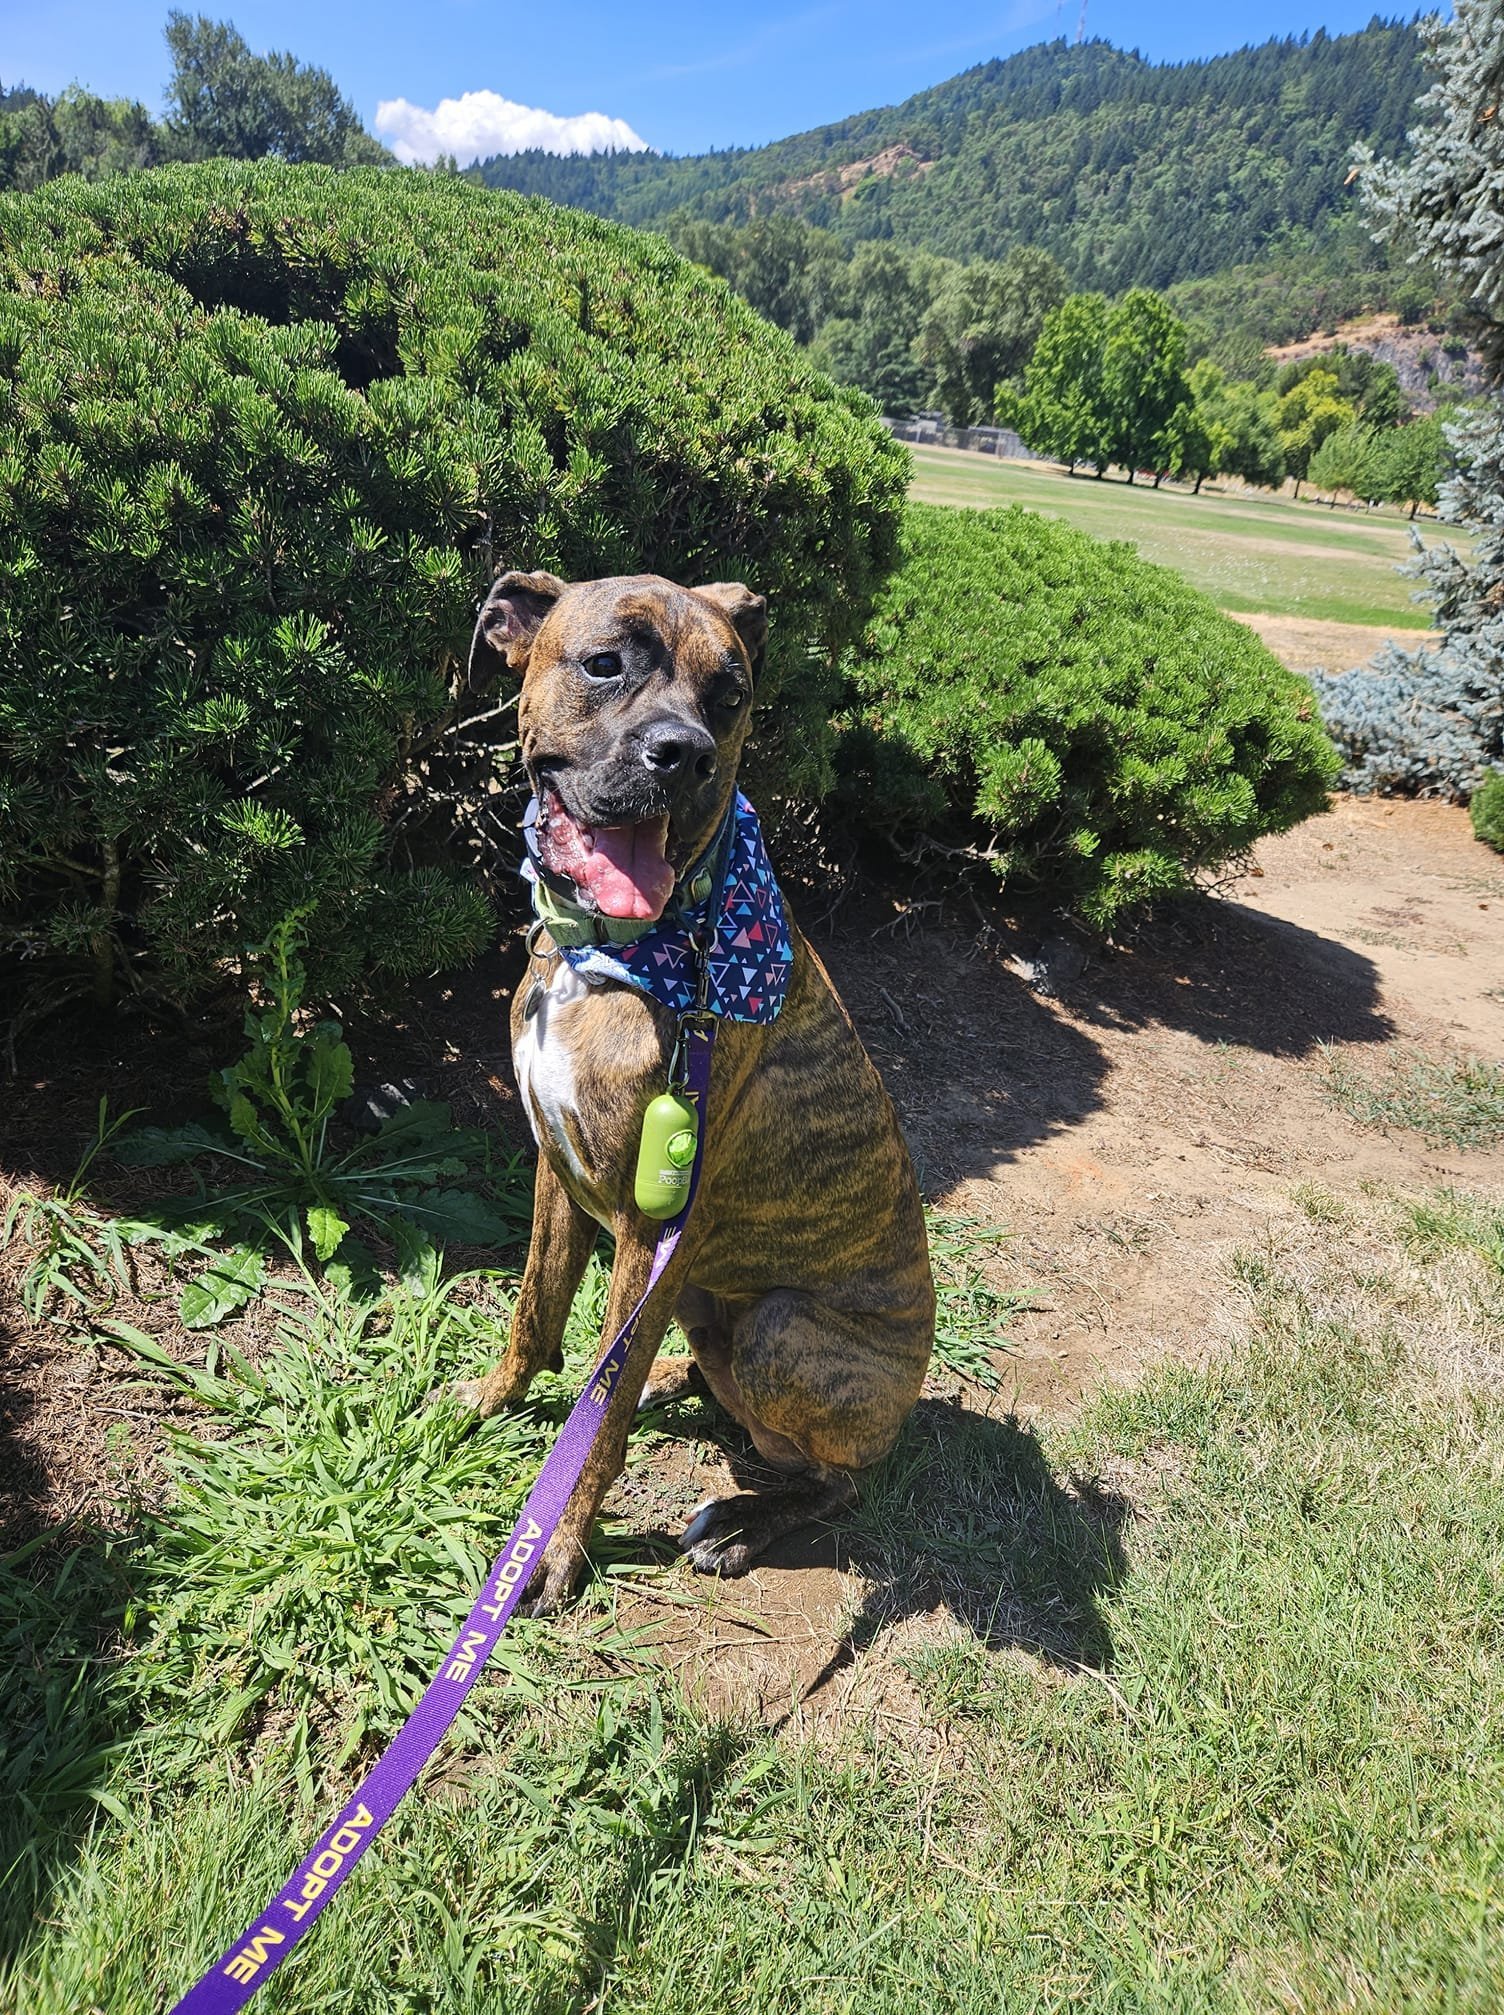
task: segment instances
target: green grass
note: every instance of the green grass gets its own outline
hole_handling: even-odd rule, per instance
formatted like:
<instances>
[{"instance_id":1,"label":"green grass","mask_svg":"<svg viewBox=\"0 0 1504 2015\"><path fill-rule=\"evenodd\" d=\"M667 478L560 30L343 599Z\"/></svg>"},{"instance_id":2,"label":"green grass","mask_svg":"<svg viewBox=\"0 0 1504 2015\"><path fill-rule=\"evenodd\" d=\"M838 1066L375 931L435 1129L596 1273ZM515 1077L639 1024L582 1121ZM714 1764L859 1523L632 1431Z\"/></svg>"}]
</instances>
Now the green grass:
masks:
<instances>
[{"instance_id":1,"label":"green grass","mask_svg":"<svg viewBox=\"0 0 1504 2015\"><path fill-rule=\"evenodd\" d=\"M1021 2011L1493 2010L1504 1991L1504 1310L1486 1242L1496 1205L1451 1194L1425 1199L1318 1199L1286 1237L1238 1259L1226 1284L1234 1340L1204 1368L1169 1365L1044 1432L928 1403L868 1495L855 1534L870 1596L851 1628L851 1658L880 1658L895 1616L914 1618L886 1704L818 1743L701 1713L613 1629L609 1570L575 1619L518 1631L509 1669L484 1681L451 1762L409 1800L299 1956L259 1997L267 2011L656 2011ZM484 1357L502 1313L498 1282L417 1280L363 1309L300 1298L254 1377L219 1359L204 1395L231 1437L176 1452L177 1498L135 1516L136 1541L13 1563L3 1597L24 1698L6 1789L36 1792L72 1725L95 1741L50 1802L32 1800L28 1879L7 1881L0 2004L18 2015L145 2015L184 1987L284 1877L345 1781L332 1761L359 1718L385 1727L421 1669L424 1631L438 1645L558 1414L563 1384L467 1444L419 1389ZM236 1730L214 1725L217 1702L271 1678ZM115 1585L127 1590L122 1648L108 1623ZM597 1277L573 1340L576 1369L600 1288ZM293 1652L318 1681L311 1696L285 1660Z\"/></svg>"},{"instance_id":2,"label":"green grass","mask_svg":"<svg viewBox=\"0 0 1504 2015\"><path fill-rule=\"evenodd\" d=\"M1364 1068L1337 1051L1326 1052L1324 1096L1357 1125L1380 1132L1396 1129L1417 1133L1431 1145L1467 1149L1486 1149L1504 1141L1504 1068L1475 1059L1435 1060L1417 1052L1384 1068Z\"/></svg>"},{"instance_id":3,"label":"green grass","mask_svg":"<svg viewBox=\"0 0 1504 2015\"><path fill-rule=\"evenodd\" d=\"M1227 610L1287 615L1398 629L1426 630L1430 612L1410 600L1416 584L1394 570L1413 556L1406 519L1388 512L1365 515L1282 498L1232 497L1205 491L1198 497L1116 479L1071 478L1051 465L997 459L966 452L914 446L913 497L927 502L985 508L1018 502L1103 538L1128 540L1151 562L1173 567ZM1433 544L1439 533L1429 526L1422 535Z\"/></svg>"},{"instance_id":4,"label":"green grass","mask_svg":"<svg viewBox=\"0 0 1504 2015\"><path fill-rule=\"evenodd\" d=\"M1026 1304L1026 1298L997 1288L988 1277L987 1256L1008 1242L1007 1235L972 1218L931 1210L927 1212L929 1244L939 1304L934 1354L939 1363L993 1390L1003 1382L997 1351L1009 1324Z\"/></svg>"}]
</instances>

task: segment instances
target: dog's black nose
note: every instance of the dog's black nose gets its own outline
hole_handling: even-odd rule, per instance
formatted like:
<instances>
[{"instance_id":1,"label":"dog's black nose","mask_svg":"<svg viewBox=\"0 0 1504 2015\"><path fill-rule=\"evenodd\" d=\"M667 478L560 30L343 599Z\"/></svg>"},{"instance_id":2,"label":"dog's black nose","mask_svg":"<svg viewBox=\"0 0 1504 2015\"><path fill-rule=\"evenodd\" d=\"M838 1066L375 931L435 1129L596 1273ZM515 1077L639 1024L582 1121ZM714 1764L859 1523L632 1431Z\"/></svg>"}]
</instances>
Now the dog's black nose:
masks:
<instances>
[{"instance_id":1,"label":"dog's black nose","mask_svg":"<svg viewBox=\"0 0 1504 2015\"><path fill-rule=\"evenodd\" d=\"M704 782L713 775L716 765L716 747L714 739L703 727L681 720L662 720L650 724L642 731L640 742L641 758L650 771L665 781L678 782L693 778Z\"/></svg>"}]
</instances>

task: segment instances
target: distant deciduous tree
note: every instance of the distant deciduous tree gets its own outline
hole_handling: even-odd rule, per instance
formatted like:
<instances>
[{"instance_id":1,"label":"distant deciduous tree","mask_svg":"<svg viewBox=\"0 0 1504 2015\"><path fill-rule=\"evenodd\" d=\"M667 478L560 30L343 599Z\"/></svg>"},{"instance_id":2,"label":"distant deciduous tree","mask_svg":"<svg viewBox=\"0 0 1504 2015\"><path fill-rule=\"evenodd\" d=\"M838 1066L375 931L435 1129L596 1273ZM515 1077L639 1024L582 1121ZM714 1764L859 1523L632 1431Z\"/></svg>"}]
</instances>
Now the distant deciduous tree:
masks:
<instances>
[{"instance_id":1,"label":"distant deciduous tree","mask_svg":"<svg viewBox=\"0 0 1504 2015\"><path fill-rule=\"evenodd\" d=\"M1450 458L1442 417L1433 415L1391 430L1380 438L1379 450L1384 496L1391 501L1409 505L1412 520L1421 504L1435 507Z\"/></svg>"},{"instance_id":2,"label":"distant deciduous tree","mask_svg":"<svg viewBox=\"0 0 1504 2015\"><path fill-rule=\"evenodd\" d=\"M883 240L862 246L833 280L831 317L821 326L811 350L812 361L838 380L861 387L889 413L900 417L923 407L927 390L927 372L917 356L915 337L924 312L945 269L945 263L925 253L906 252Z\"/></svg>"},{"instance_id":3,"label":"distant deciduous tree","mask_svg":"<svg viewBox=\"0 0 1504 2015\"><path fill-rule=\"evenodd\" d=\"M741 226L690 218L671 221L668 236L682 254L725 279L755 310L805 344L812 339L838 281L836 271L847 261L847 249L833 236L786 212L773 212Z\"/></svg>"},{"instance_id":4,"label":"distant deciduous tree","mask_svg":"<svg viewBox=\"0 0 1504 2015\"><path fill-rule=\"evenodd\" d=\"M1023 373L1048 313L1062 302L1069 291L1063 270L1049 254L1017 247L1001 262L982 261L969 266L948 268L919 326L917 357L930 378L929 395L954 426L968 426L992 420L998 385Z\"/></svg>"},{"instance_id":5,"label":"distant deciduous tree","mask_svg":"<svg viewBox=\"0 0 1504 2015\"><path fill-rule=\"evenodd\" d=\"M1100 478L1112 457L1114 440L1102 375L1110 314L1108 303L1101 294L1083 293L1069 296L1046 320L1026 370L1022 397L1001 402L998 416L1016 425L1027 444L1037 452L1071 466L1090 464Z\"/></svg>"},{"instance_id":6,"label":"distant deciduous tree","mask_svg":"<svg viewBox=\"0 0 1504 2015\"><path fill-rule=\"evenodd\" d=\"M1185 373L1188 334L1163 297L1148 289L1135 287L1108 312L1101 377L1112 459L1124 466L1131 485L1136 468L1163 469L1168 442L1167 433L1176 410L1191 404Z\"/></svg>"},{"instance_id":7,"label":"distant deciduous tree","mask_svg":"<svg viewBox=\"0 0 1504 2015\"><path fill-rule=\"evenodd\" d=\"M1280 447L1289 474L1295 476L1295 493L1298 498L1301 482L1306 481L1312 456L1329 435L1356 419L1354 404L1340 396L1336 373L1319 368L1306 374L1278 399L1277 419Z\"/></svg>"},{"instance_id":8,"label":"distant deciduous tree","mask_svg":"<svg viewBox=\"0 0 1504 2015\"><path fill-rule=\"evenodd\" d=\"M1398 425L1408 417L1410 409L1394 366L1364 351L1339 344L1286 364L1276 377L1275 389L1283 396L1316 371L1334 377L1338 396L1350 404L1360 420L1374 429Z\"/></svg>"},{"instance_id":9,"label":"distant deciduous tree","mask_svg":"<svg viewBox=\"0 0 1504 2015\"><path fill-rule=\"evenodd\" d=\"M22 87L0 91L0 188L27 192L62 174L78 174L91 181L152 166L167 157L169 146L164 129L153 120L145 105L126 99L105 100L73 85L54 100Z\"/></svg>"},{"instance_id":10,"label":"distant deciduous tree","mask_svg":"<svg viewBox=\"0 0 1504 2015\"><path fill-rule=\"evenodd\" d=\"M1209 358L1202 358L1188 372L1197 422L1209 438L1213 459L1205 473L1233 475L1251 484L1276 488L1284 481L1286 470L1277 427L1277 398L1248 380L1228 379L1218 365Z\"/></svg>"},{"instance_id":11,"label":"distant deciduous tree","mask_svg":"<svg viewBox=\"0 0 1504 2015\"><path fill-rule=\"evenodd\" d=\"M1185 368L1188 332L1162 297L1147 289L1133 289L1116 305L1095 294L1072 295L1047 317L1027 370L1022 397L1004 397L999 414L1015 423L1032 448L1070 464L1089 463L1100 477L1112 461L1126 467L1130 483L1137 468L1150 467L1159 475L1177 466L1207 473L1208 442L1203 441Z\"/></svg>"},{"instance_id":12,"label":"distant deciduous tree","mask_svg":"<svg viewBox=\"0 0 1504 2015\"><path fill-rule=\"evenodd\" d=\"M1338 493L1343 492L1371 501L1383 493L1384 483L1382 458L1375 433L1357 420L1342 425L1326 436L1310 457L1306 478L1315 490L1330 492L1329 501L1334 508Z\"/></svg>"}]
</instances>

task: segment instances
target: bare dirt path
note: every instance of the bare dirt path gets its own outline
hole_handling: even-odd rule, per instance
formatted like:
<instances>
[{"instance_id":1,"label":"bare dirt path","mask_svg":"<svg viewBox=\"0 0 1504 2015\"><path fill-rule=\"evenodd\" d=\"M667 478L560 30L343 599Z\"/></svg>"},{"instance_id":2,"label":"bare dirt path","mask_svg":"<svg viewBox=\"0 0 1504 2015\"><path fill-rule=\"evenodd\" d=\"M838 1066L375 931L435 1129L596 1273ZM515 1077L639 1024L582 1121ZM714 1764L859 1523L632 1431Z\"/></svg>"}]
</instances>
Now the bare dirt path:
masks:
<instances>
[{"instance_id":1,"label":"bare dirt path","mask_svg":"<svg viewBox=\"0 0 1504 2015\"><path fill-rule=\"evenodd\" d=\"M1386 643L1394 642L1411 651L1436 642L1435 633L1391 626L1374 626L1333 621L1321 618L1227 610L1223 613L1253 629L1275 655L1292 670L1305 673L1318 669L1334 673L1349 670L1367 662Z\"/></svg>"},{"instance_id":2,"label":"bare dirt path","mask_svg":"<svg viewBox=\"0 0 1504 2015\"><path fill-rule=\"evenodd\" d=\"M1464 812L1445 805L1343 799L1326 815L1260 846L1253 873L1131 951L1095 957L1054 1002L1008 988L996 972L952 971L947 1010L969 993L978 1010L943 1048L949 1056L993 1048L997 1078L938 1101L909 1101L909 1127L928 1163L930 1193L1017 1233L1009 1268L1024 1290L1044 1284L1051 1308L1020 1320L1014 1364L1020 1408L1059 1407L1101 1376L1121 1376L1163 1351L1197 1352L1212 1333L1229 1252L1258 1242L1271 1217L1291 1214L1298 1186L1343 1187L1370 1180L1401 1187L1504 1183L1504 1154L1432 1149L1408 1131L1384 1135L1355 1127L1324 1096L1328 1044L1363 1069L1403 1050L1504 1060L1504 862L1474 840ZM912 1062L890 1072L904 1098Z\"/></svg>"}]
</instances>

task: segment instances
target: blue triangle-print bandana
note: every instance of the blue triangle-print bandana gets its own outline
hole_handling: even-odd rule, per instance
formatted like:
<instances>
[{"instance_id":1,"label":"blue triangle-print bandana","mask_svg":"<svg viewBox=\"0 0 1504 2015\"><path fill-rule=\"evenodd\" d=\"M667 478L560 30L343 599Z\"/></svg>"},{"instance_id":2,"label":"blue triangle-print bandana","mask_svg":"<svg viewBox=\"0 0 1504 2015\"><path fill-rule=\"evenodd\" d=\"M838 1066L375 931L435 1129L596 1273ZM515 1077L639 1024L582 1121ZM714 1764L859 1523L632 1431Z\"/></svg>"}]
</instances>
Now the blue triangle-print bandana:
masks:
<instances>
[{"instance_id":1,"label":"blue triangle-print bandana","mask_svg":"<svg viewBox=\"0 0 1504 2015\"><path fill-rule=\"evenodd\" d=\"M777 1017L785 1001L793 957L785 908L753 805L739 792L725 867L720 879L720 902L708 962L708 1007L717 1017L745 1023L769 1023ZM695 1006L695 964L689 930L703 923L715 898L714 891L699 908L673 901L664 917L630 943L558 948L565 962L588 979L628 984L678 1014ZM537 871L530 857L521 870L529 881L537 882Z\"/></svg>"}]
</instances>

